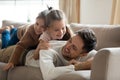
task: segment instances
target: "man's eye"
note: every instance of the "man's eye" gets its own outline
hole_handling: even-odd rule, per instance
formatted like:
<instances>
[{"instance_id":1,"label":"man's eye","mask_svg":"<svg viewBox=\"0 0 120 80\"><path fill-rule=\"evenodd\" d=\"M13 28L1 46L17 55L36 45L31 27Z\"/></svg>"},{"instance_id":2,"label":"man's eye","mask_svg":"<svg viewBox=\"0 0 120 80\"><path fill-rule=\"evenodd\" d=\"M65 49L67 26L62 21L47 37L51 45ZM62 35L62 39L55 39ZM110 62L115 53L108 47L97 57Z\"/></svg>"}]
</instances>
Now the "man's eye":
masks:
<instances>
[{"instance_id":1,"label":"man's eye","mask_svg":"<svg viewBox=\"0 0 120 80\"><path fill-rule=\"evenodd\" d=\"M74 50L78 50L77 49L73 44L72 47Z\"/></svg>"}]
</instances>

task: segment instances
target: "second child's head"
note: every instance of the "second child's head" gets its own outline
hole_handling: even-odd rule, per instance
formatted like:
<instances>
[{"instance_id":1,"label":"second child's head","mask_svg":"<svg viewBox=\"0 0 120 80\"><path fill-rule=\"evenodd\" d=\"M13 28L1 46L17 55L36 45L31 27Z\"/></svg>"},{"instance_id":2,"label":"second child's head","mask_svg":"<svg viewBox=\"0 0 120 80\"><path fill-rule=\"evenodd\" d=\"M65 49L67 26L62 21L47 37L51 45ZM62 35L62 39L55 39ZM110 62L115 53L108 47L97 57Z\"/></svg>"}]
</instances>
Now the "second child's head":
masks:
<instances>
[{"instance_id":1,"label":"second child's head","mask_svg":"<svg viewBox=\"0 0 120 80\"><path fill-rule=\"evenodd\" d=\"M40 12L36 18L36 23L35 21L34 27L35 33L39 35L40 34L42 34L45 29L45 23L46 15L50 12L52 8L48 8L48 10L43 10L45 11Z\"/></svg>"},{"instance_id":2,"label":"second child's head","mask_svg":"<svg viewBox=\"0 0 120 80\"><path fill-rule=\"evenodd\" d=\"M51 10L46 17L46 23L45 24L47 33L48 33L53 40L58 39L62 39L64 35L66 32L66 18L64 13L60 10Z\"/></svg>"}]
</instances>

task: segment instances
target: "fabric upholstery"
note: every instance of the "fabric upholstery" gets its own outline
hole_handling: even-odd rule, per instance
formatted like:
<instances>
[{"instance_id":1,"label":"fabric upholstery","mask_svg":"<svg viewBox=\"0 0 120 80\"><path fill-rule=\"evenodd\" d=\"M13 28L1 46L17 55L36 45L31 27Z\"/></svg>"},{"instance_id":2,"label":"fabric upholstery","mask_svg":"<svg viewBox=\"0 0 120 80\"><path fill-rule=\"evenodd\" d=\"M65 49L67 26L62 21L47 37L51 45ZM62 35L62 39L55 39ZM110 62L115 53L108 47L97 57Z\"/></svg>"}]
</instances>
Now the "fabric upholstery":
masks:
<instances>
[{"instance_id":1,"label":"fabric upholstery","mask_svg":"<svg viewBox=\"0 0 120 80\"><path fill-rule=\"evenodd\" d=\"M91 71L89 70L80 70L82 71L73 72L66 74L64 74L60 76L56 79L54 80L90 80L90 75Z\"/></svg>"},{"instance_id":2,"label":"fabric upholstery","mask_svg":"<svg viewBox=\"0 0 120 80\"><path fill-rule=\"evenodd\" d=\"M7 26L14 25L16 27L23 26L21 25L27 24L29 23L17 22L9 20L3 20L2 23L2 27Z\"/></svg>"},{"instance_id":3,"label":"fabric upholstery","mask_svg":"<svg viewBox=\"0 0 120 80\"><path fill-rule=\"evenodd\" d=\"M39 68L33 67L23 66L19 66L21 67L12 68L14 69L9 70L8 75L8 80L43 80L41 72Z\"/></svg>"},{"instance_id":4,"label":"fabric upholstery","mask_svg":"<svg viewBox=\"0 0 120 80\"><path fill-rule=\"evenodd\" d=\"M87 25L75 23L73 23L69 25L71 26L71 27L74 32L82 28L90 28L95 32L97 39L97 45L96 49L98 50L102 48L113 47L119 47L120 45L120 36L119 38L120 32L120 25Z\"/></svg>"},{"instance_id":5,"label":"fabric upholstery","mask_svg":"<svg viewBox=\"0 0 120 80\"><path fill-rule=\"evenodd\" d=\"M98 52L95 57L92 65L91 80L120 80L120 61L119 63L120 59L120 47L116 47L112 48L104 48L98 51Z\"/></svg>"},{"instance_id":6,"label":"fabric upholstery","mask_svg":"<svg viewBox=\"0 0 120 80\"><path fill-rule=\"evenodd\" d=\"M14 27L18 27L24 25L24 24L28 24L29 23L17 22L9 20L3 20L2 23L2 27L13 25ZM0 37L1 39L1 35L0 33ZM1 45L1 41L0 43Z\"/></svg>"},{"instance_id":7,"label":"fabric upholstery","mask_svg":"<svg viewBox=\"0 0 120 80\"><path fill-rule=\"evenodd\" d=\"M3 71L3 67L7 64L5 63L0 62L0 80L7 80L7 71Z\"/></svg>"}]
</instances>

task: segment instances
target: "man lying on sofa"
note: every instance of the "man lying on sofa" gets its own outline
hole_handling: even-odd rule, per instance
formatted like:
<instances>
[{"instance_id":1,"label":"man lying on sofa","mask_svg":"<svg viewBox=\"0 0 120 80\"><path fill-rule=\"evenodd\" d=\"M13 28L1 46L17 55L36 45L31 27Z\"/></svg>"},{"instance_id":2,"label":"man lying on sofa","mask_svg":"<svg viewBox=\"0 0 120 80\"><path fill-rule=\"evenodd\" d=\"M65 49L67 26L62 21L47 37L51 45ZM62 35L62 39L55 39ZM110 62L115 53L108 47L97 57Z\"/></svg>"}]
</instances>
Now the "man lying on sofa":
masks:
<instances>
[{"instance_id":1,"label":"man lying on sofa","mask_svg":"<svg viewBox=\"0 0 120 80\"><path fill-rule=\"evenodd\" d=\"M78 31L76 35L74 36L69 40L67 42L64 46L60 47L57 47L53 49L44 50L40 50L39 57L40 57L39 64L40 62L40 67L44 80L52 80L61 75L65 73L68 73L74 71L86 69L90 69L91 67L91 63L96 52L89 52L94 49L96 45L96 38L94 32L90 29L80 29L82 30Z\"/></svg>"}]
</instances>

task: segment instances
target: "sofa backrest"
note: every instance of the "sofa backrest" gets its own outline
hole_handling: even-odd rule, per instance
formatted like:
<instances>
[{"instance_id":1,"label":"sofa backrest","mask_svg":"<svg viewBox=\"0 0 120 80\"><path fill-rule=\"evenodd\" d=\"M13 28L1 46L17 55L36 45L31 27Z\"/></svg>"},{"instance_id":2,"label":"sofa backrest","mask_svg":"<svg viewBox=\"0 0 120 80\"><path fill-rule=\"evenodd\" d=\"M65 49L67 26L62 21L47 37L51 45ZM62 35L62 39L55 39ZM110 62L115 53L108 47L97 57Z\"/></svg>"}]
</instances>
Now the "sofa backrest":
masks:
<instances>
[{"instance_id":1,"label":"sofa backrest","mask_svg":"<svg viewBox=\"0 0 120 80\"><path fill-rule=\"evenodd\" d=\"M96 50L98 50L102 48L115 47L120 47L120 36L119 38L120 34L120 25L91 25L81 24L75 23L71 23L70 26L71 28L74 32L82 28L90 28L95 32L97 39L97 43ZM18 27L24 25L25 24L29 24L27 23L18 22L7 20L3 20L2 23L2 27L6 26L13 25L16 27Z\"/></svg>"},{"instance_id":2,"label":"sofa backrest","mask_svg":"<svg viewBox=\"0 0 120 80\"><path fill-rule=\"evenodd\" d=\"M14 25L14 27L18 27L29 23L18 22L16 21L7 20L3 20L2 23L2 27L7 26Z\"/></svg>"},{"instance_id":3,"label":"sofa backrest","mask_svg":"<svg viewBox=\"0 0 120 80\"><path fill-rule=\"evenodd\" d=\"M88 25L75 23L71 23L70 26L74 32L82 28L90 28L95 32L97 39L97 43L96 50L98 50L102 48L115 47L120 47L120 25Z\"/></svg>"}]
</instances>

